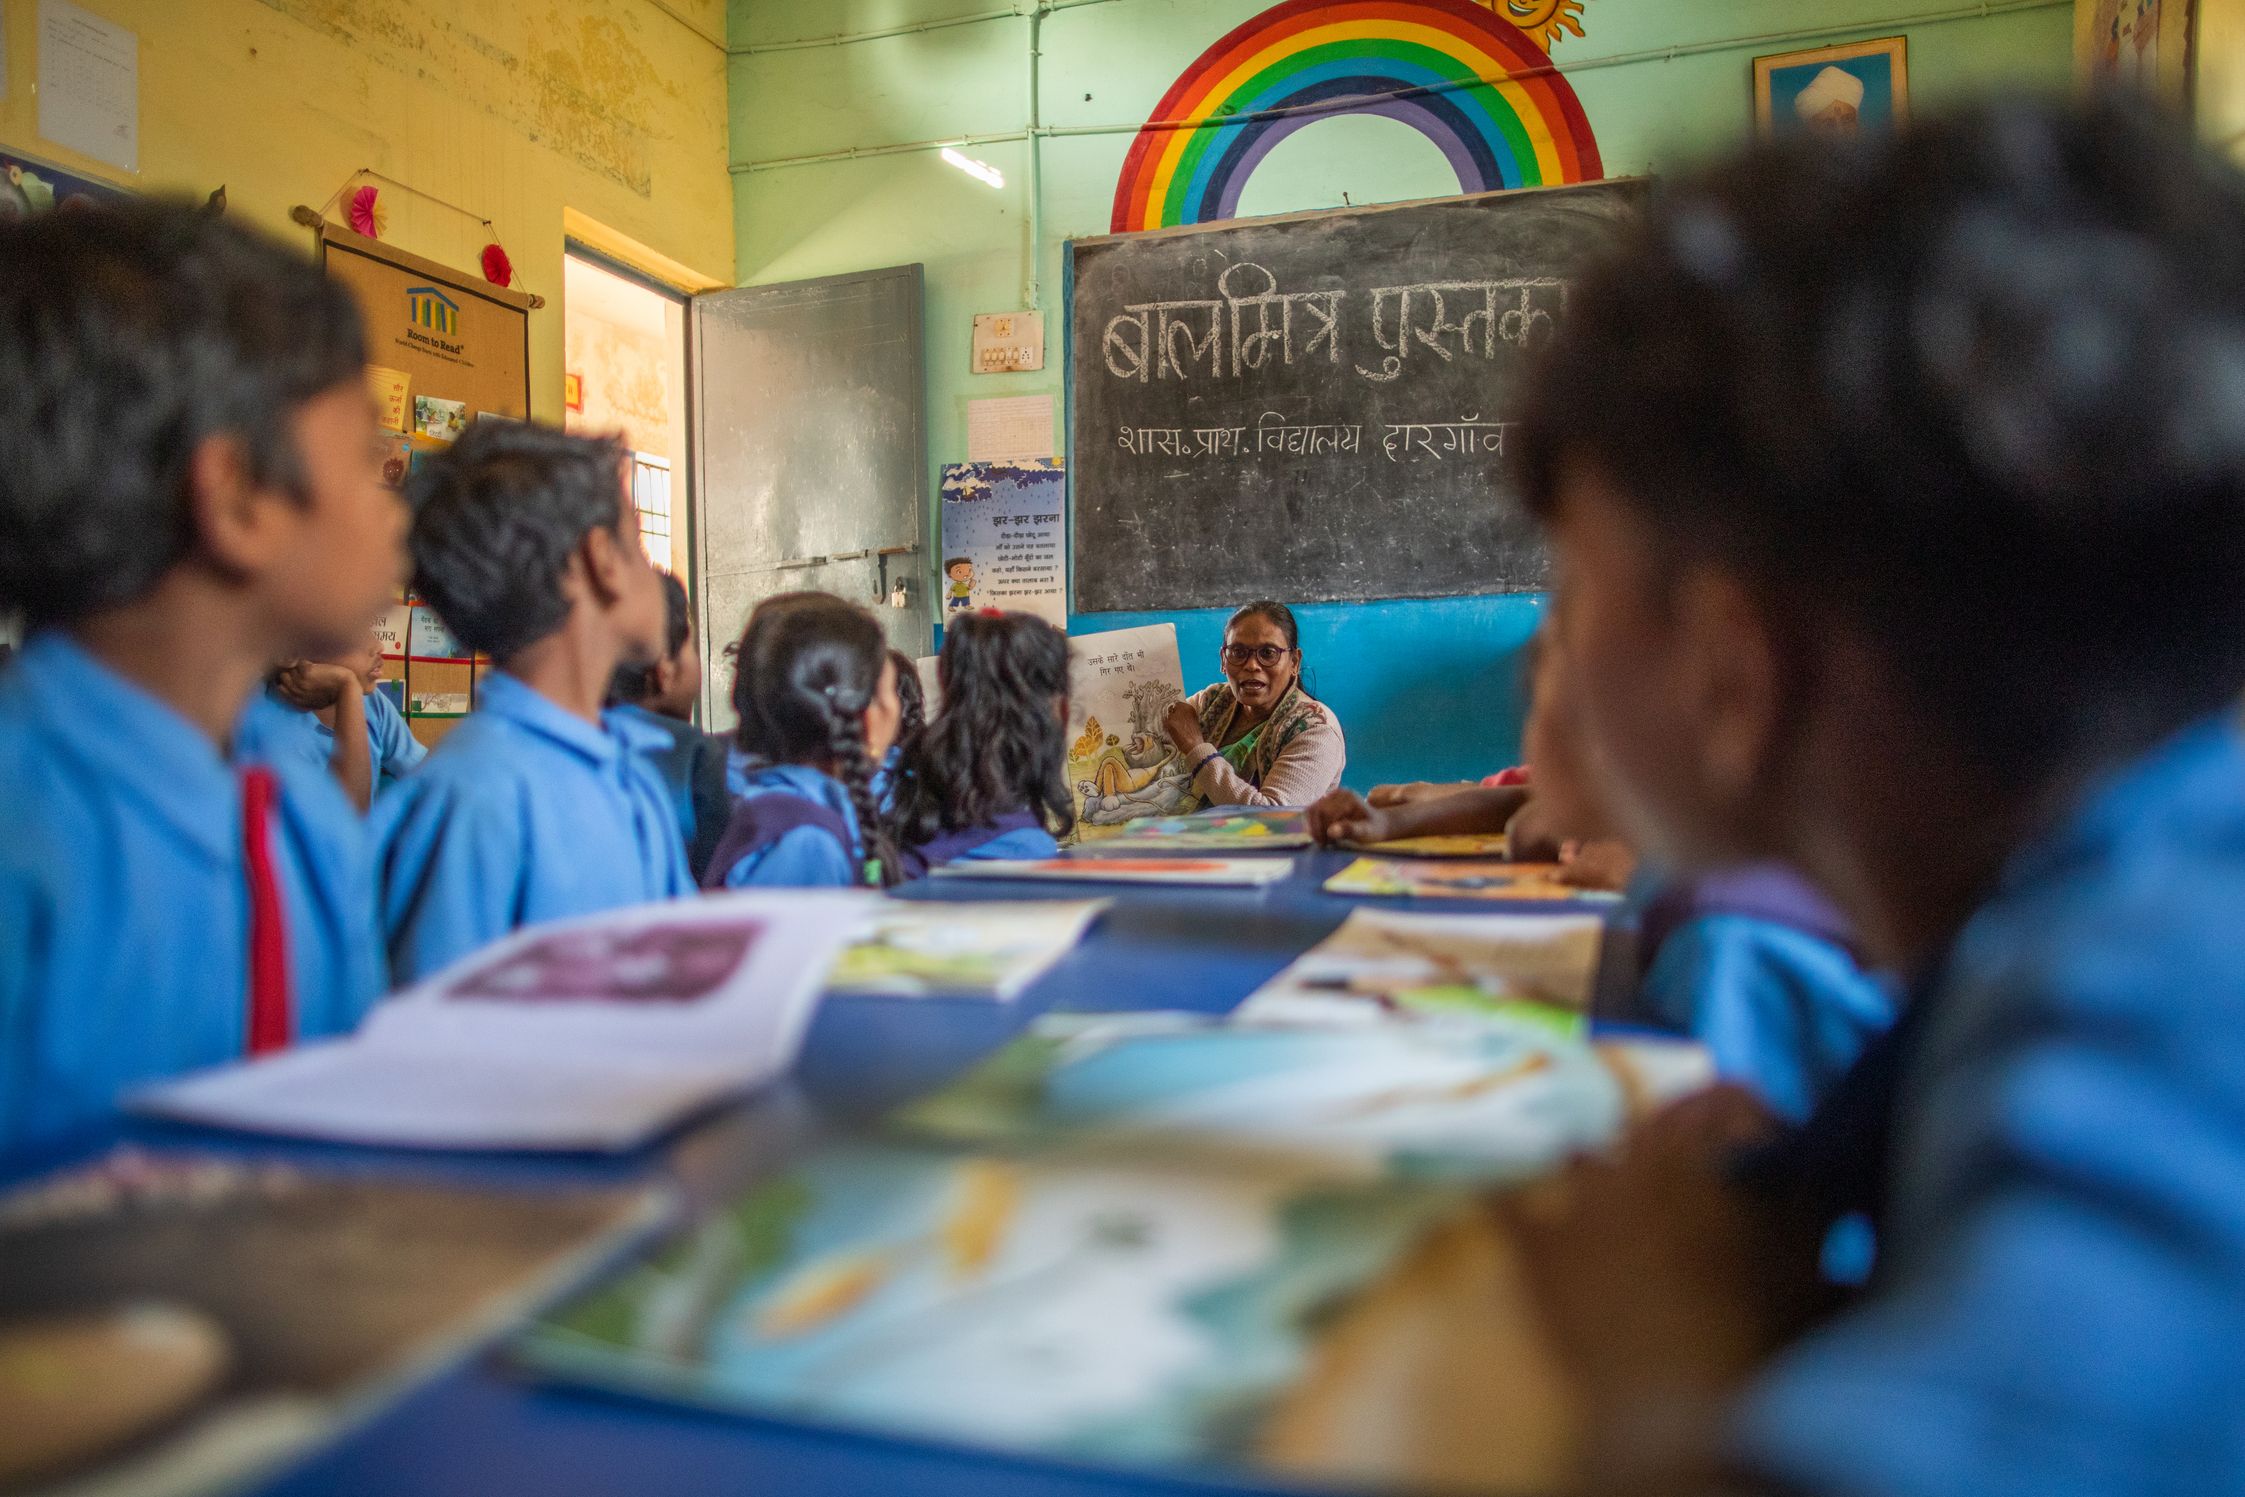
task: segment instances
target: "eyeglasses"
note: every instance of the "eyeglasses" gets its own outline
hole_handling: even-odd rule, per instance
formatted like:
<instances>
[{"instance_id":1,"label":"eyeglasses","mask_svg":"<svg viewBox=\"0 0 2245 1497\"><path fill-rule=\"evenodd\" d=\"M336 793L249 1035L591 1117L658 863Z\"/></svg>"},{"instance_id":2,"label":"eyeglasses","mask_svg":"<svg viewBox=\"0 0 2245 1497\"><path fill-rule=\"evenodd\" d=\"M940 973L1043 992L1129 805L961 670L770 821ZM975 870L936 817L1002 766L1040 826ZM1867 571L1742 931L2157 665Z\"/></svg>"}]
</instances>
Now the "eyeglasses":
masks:
<instances>
[{"instance_id":1,"label":"eyeglasses","mask_svg":"<svg viewBox=\"0 0 2245 1497\"><path fill-rule=\"evenodd\" d=\"M1258 647L1239 645L1224 645L1220 653L1226 665L1241 666L1252 660L1268 669L1274 667L1291 652L1285 648L1277 645L1266 644Z\"/></svg>"}]
</instances>

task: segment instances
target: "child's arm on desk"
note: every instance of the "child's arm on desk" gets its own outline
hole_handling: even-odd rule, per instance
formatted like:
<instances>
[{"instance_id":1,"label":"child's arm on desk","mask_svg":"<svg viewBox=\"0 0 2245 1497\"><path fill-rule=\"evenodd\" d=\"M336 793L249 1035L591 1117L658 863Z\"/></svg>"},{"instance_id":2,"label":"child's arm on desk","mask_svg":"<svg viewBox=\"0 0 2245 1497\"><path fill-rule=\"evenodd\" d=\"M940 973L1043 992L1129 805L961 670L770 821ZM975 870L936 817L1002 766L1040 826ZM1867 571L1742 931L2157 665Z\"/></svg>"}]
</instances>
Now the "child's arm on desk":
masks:
<instances>
[{"instance_id":1,"label":"child's arm on desk","mask_svg":"<svg viewBox=\"0 0 2245 1497\"><path fill-rule=\"evenodd\" d=\"M1500 833L1529 796L1525 787L1469 788L1455 794L1382 807L1375 806L1354 791L1335 790L1309 808L1307 817L1310 834L1322 844L1377 842L1424 835Z\"/></svg>"}]
</instances>

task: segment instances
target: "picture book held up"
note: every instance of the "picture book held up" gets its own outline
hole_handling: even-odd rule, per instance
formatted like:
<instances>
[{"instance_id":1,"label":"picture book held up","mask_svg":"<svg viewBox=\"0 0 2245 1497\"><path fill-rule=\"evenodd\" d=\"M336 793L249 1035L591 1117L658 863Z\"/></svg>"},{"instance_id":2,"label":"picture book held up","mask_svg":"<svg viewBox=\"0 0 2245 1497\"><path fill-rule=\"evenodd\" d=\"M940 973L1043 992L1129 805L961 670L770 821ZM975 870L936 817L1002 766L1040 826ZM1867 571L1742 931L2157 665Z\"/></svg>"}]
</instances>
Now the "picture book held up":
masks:
<instances>
[{"instance_id":1,"label":"picture book held up","mask_svg":"<svg viewBox=\"0 0 2245 1497\"><path fill-rule=\"evenodd\" d=\"M836 892L772 891L642 907L520 931L379 1005L356 1035L207 1071L153 1087L127 1100L137 1110L208 1125L367 1144L444 1149L623 1149L636 1146L707 1105L766 1083L791 1066L836 953L865 925L870 899Z\"/></svg>"},{"instance_id":2,"label":"picture book held up","mask_svg":"<svg viewBox=\"0 0 2245 1497\"><path fill-rule=\"evenodd\" d=\"M1147 817L1174 815L1195 809L1200 802L1162 726L1166 711L1185 697L1174 625L1158 625L1072 637L1066 774L1077 798L1080 830L1088 838L1104 828Z\"/></svg>"}]
</instances>

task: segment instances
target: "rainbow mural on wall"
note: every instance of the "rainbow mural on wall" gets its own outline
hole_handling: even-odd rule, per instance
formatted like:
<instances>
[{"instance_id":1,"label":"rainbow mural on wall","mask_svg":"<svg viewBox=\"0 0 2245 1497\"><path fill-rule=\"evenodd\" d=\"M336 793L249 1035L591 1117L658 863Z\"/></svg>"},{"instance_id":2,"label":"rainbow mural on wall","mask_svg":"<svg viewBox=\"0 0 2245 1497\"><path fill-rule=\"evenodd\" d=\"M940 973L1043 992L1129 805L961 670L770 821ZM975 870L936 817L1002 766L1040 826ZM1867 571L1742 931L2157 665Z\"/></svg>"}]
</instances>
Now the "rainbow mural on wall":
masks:
<instances>
[{"instance_id":1,"label":"rainbow mural on wall","mask_svg":"<svg viewBox=\"0 0 2245 1497\"><path fill-rule=\"evenodd\" d=\"M1315 120L1351 113L1376 114L1410 124L1443 150L1464 193L1594 180L1604 175L1595 139L1576 95L1542 48L1518 27L1471 0L1285 0L1239 26L1208 49L1171 87L1133 143L1118 183L1111 220L1115 233L1234 218L1244 183L1279 141Z\"/></svg>"}]
</instances>

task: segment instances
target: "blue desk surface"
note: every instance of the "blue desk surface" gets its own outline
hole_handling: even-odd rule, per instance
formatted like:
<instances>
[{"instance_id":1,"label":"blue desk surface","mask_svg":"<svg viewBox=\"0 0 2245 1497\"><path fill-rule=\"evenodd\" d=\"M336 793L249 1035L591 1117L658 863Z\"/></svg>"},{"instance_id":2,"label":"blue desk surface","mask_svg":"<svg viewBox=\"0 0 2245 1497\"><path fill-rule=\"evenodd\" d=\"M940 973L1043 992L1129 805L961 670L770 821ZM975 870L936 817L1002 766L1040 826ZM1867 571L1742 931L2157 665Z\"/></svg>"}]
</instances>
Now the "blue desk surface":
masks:
<instances>
[{"instance_id":1,"label":"blue desk surface","mask_svg":"<svg viewBox=\"0 0 2245 1497\"><path fill-rule=\"evenodd\" d=\"M943 900L1115 896L1114 906L1083 942L1016 1002L836 999L822 1006L790 1082L693 1125L657 1147L623 1158L455 1158L302 1146L258 1146L259 1152L525 1183L665 1178L679 1186L691 1208L728 1198L816 1139L941 1085L1048 1010L1188 1009L1226 1012L1364 903L1324 894L1319 887L1348 857L1309 852L1286 881L1254 890L1128 888L933 880L901 891L905 897ZM732 1488L807 1497L888 1493L903 1497L1107 1497L1123 1493L1282 1491L1235 1482L1100 1471L532 1385L488 1357L445 1376L259 1489L268 1496L570 1494L703 1495ZM240 1140L163 1124L129 1124L67 1152L83 1154L118 1140L246 1151ZM1409 909L1494 911L1488 902L1411 901ZM0 1179L56 1161L12 1161Z\"/></svg>"}]
</instances>

